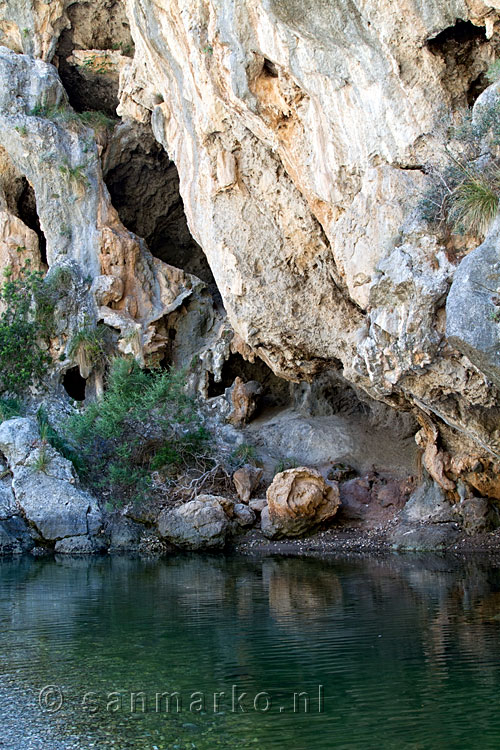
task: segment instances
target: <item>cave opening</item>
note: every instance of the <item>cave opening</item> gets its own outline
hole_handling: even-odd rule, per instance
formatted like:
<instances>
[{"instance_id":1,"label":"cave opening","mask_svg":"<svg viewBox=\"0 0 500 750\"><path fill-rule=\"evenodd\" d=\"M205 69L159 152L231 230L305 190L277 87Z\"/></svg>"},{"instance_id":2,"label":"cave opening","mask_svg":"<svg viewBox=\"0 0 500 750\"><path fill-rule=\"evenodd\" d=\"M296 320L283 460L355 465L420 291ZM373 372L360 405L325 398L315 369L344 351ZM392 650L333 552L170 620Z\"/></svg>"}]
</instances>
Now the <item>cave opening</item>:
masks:
<instances>
[{"instance_id":1,"label":"cave opening","mask_svg":"<svg viewBox=\"0 0 500 750\"><path fill-rule=\"evenodd\" d=\"M36 200L34 190L25 177L23 177L22 188L17 199L16 208L17 214L24 224L34 231L38 235L40 258L42 263L47 265L46 242L45 236L41 228L36 206Z\"/></svg>"},{"instance_id":2,"label":"cave opening","mask_svg":"<svg viewBox=\"0 0 500 750\"><path fill-rule=\"evenodd\" d=\"M454 106L472 106L478 97L488 86L489 82L485 74L491 62L499 48L499 39L496 33L488 40L484 26L476 26L469 21L457 20L455 24L443 30L435 36L427 40L427 45L432 54L442 59L445 65L442 75L443 83L450 94Z\"/></svg>"},{"instance_id":3,"label":"cave opening","mask_svg":"<svg viewBox=\"0 0 500 750\"><path fill-rule=\"evenodd\" d=\"M152 254L167 263L195 275L216 291L214 278L204 252L194 239L189 230L180 193L177 168L161 145L155 140L149 128L135 124L123 123L119 127L107 152L103 168L104 178L113 203L123 224L131 231L144 238Z\"/></svg>"},{"instance_id":4,"label":"cave opening","mask_svg":"<svg viewBox=\"0 0 500 750\"><path fill-rule=\"evenodd\" d=\"M86 379L81 376L78 366L76 366L67 370L62 377L62 384L69 397L77 401L85 401Z\"/></svg>"},{"instance_id":5,"label":"cave opening","mask_svg":"<svg viewBox=\"0 0 500 750\"><path fill-rule=\"evenodd\" d=\"M240 377L244 382L257 381L262 385L262 392L258 402L258 408L254 416L257 416L266 409L276 407L285 407L291 404L290 388L291 384L287 381L275 375L265 362L256 357L253 363L244 359L239 353L232 354L223 364L220 382L215 382L214 376L210 373L207 394L208 398L223 395L226 389L232 386L236 377Z\"/></svg>"},{"instance_id":6,"label":"cave opening","mask_svg":"<svg viewBox=\"0 0 500 750\"><path fill-rule=\"evenodd\" d=\"M116 117L116 108L118 104L119 73L113 64L102 63L92 64L92 52L97 51L115 52L127 57L133 57L134 46L124 5L120 0L108 0L104 3L82 2L77 0L69 5L66 11L70 22L69 27L63 30L60 36L54 60L71 105L78 112L91 110L100 111L111 117ZM71 55L77 50L88 50L89 56L79 61Z\"/></svg>"}]
</instances>

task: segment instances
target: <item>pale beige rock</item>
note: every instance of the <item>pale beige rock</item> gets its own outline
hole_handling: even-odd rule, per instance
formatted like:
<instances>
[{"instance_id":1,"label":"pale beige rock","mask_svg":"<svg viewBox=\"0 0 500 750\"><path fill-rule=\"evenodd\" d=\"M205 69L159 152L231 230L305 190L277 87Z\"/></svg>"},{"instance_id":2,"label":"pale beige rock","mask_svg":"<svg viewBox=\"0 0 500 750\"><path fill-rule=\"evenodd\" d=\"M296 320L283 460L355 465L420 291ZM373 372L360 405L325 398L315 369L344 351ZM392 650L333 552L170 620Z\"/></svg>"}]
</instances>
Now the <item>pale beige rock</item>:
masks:
<instances>
[{"instance_id":1,"label":"pale beige rock","mask_svg":"<svg viewBox=\"0 0 500 750\"><path fill-rule=\"evenodd\" d=\"M334 482L327 484L319 472L314 469L303 467L299 467L282 472L276 475L266 493L268 506L262 510L261 517L262 529L266 536L276 537L281 536L298 536L334 517L340 505L338 485Z\"/></svg>"},{"instance_id":2,"label":"pale beige rock","mask_svg":"<svg viewBox=\"0 0 500 750\"><path fill-rule=\"evenodd\" d=\"M242 503L248 504L252 493L258 486L262 477L263 470L251 465L246 465L234 471L233 480L238 496Z\"/></svg>"},{"instance_id":3,"label":"pale beige rock","mask_svg":"<svg viewBox=\"0 0 500 750\"><path fill-rule=\"evenodd\" d=\"M198 495L196 499L200 502L205 503L211 503L215 502L219 503L228 517L229 518L233 518L234 507L234 503L231 499L218 495L202 494Z\"/></svg>"}]
</instances>

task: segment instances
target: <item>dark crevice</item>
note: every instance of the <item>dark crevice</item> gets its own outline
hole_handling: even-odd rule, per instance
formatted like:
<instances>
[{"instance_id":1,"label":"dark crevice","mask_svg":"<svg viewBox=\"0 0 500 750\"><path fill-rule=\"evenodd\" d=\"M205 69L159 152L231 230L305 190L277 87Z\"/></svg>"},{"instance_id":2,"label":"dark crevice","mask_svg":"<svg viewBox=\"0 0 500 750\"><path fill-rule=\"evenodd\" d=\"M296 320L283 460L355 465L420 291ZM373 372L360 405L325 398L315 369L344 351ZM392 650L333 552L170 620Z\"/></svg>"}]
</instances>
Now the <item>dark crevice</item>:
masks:
<instances>
[{"instance_id":1,"label":"dark crevice","mask_svg":"<svg viewBox=\"0 0 500 750\"><path fill-rule=\"evenodd\" d=\"M279 76L277 67L274 63L269 60L265 58L264 60L262 72L265 76L276 78Z\"/></svg>"},{"instance_id":2,"label":"dark crevice","mask_svg":"<svg viewBox=\"0 0 500 750\"><path fill-rule=\"evenodd\" d=\"M469 107L473 107L472 106L479 96L490 84L485 72L483 72L476 78L472 81L468 88L466 93L467 103Z\"/></svg>"},{"instance_id":3,"label":"dark crevice","mask_svg":"<svg viewBox=\"0 0 500 750\"><path fill-rule=\"evenodd\" d=\"M85 401L86 379L81 376L78 367L73 367L65 372L62 378L62 384L67 394L73 399L77 401Z\"/></svg>"},{"instance_id":4,"label":"dark crevice","mask_svg":"<svg viewBox=\"0 0 500 750\"><path fill-rule=\"evenodd\" d=\"M454 106L471 106L488 85L485 73L499 46L498 34L494 34L491 39L487 39L485 28L481 26L477 26L468 21L458 20L455 24L445 29L432 38L427 40L427 45L432 54L442 59L445 65L442 75L443 84L450 94Z\"/></svg>"},{"instance_id":5,"label":"dark crevice","mask_svg":"<svg viewBox=\"0 0 500 750\"><path fill-rule=\"evenodd\" d=\"M17 213L19 218L31 229L38 235L40 258L43 264L47 264L46 245L46 238L41 228L36 206L36 201L34 191L26 178L23 178L24 182L23 188L17 201Z\"/></svg>"},{"instance_id":6,"label":"dark crevice","mask_svg":"<svg viewBox=\"0 0 500 750\"><path fill-rule=\"evenodd\" d=\"M148 129L135 126L126 134L122 125L122 130L116 134L116 140L111 144L104 166L104 177L113 203L123 223L128 229L144 239L153 255L167 263L197 276L211 286L215 282L204 253L189 231L179 188L179 179L176 167L162 147L156 142Z\"/></svg>"},{"instance_id":7,"label":"dark crevice","mask_svg":"<svg viewBox=\"0 0 500 750\"><path fill-rule=\"evenodd\" d=\"M61 80L66 90L71 106L79 112L91 110L104 112L108 116L115 117L118 103L118 76L117 71L95 68L91 65L82 68L70 61L73 50L112 50L128 56L133 56L134 47L123 3L118 0L110 0L106 3L74 2L68 7L67 12L71 25L61 33L56 51L55 59Z\"/></svg>"},{"instance_id":8,"label":"dark crevice","mask_svg":"<svg viewBox=\"0 0 500 750\"><path fill-rule=\"evenodd\" d=\"M262 394L259 400L256 416L266 408L275 407L283 407L289 405L291 401L290 388L289 382L275 375L269 367L261 359L256 359L254 363L248 361L238 354L232 354L222 367L221 382L216 382L210 373L208 392L208 398L221 395L233 384L236 377L240 377L244 382L257 381L262 385Z\"/></svg>"},{"instance_id":9,"label":"dark crevice","mask_svg":"<svg viewBox=\"0 0 500 750\"><path fill-rule=\"evenodd\" d=\"M454 25L446 28L427 41L429 49L435 54L442 54L451 47L456 45L463 46L473 41L477 41L486 40L486 35L484 27L474 25L469 21L465 21L458 19Z\"/></svg>"}]
</instances>

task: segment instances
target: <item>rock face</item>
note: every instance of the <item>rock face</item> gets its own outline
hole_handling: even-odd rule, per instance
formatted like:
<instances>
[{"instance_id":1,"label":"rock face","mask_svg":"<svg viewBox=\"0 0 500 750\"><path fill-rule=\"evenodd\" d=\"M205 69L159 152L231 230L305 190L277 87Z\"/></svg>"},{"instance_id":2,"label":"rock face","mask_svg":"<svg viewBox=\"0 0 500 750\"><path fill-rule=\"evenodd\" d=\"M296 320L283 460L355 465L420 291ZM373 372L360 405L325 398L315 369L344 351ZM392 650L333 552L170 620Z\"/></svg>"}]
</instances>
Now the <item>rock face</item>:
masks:
<instances>
[{"instance_id":1,"label":"rock face","mask_svg":"<svg viewBox=\"0 0 500 750\"><path fill-rule=\"evenodd\" d=\"M460 244L426 219L421 204L431 186L430 171L444 162L443 110L452 115L475 100L477 83L499 46L497 8L473 1L432 0L423 7L405 3L369 2L356 11L345 0L296 2L242 0L236 7L228 0L160 4L127 0L127 12L136 49L134 60L122 74L120 113L146 123L150 117L154 134L176 162L189 228L206 253L233 327L241 340L279 374L292 379L307 379L320 369L341 363L344 375L377 398L418 413L432 414L442 442L453 453L460 441L463 453L499 456L496 407L498 392L490 388L491 367L479 373L470 363L471 349L461 345L450 322L451 347L446 341L444 305L459 259L454 250ZM493 346L496 333L486 323L485 335ZM485 359L474 355L473 362L480 370Z\"/></svg>"},{"instance_id":2,"label":"rock face","mask_svg":"<svg viewBox=\"0 0 500 750\"><path fill-rule=\"evenodd\" d=\"M0 450L5 456L12 475L12 489L18 511L44 542L57 544L65 539L69 539L67 551L89 552L93 548L92 538L97 535L102 525L101 514L95 499L75 485L75 476L71 463L41 441L37 425L33 420L26 418L15 418L2 423L0 427Z\"/></svg>"},{"instance_id":3,"label":"rock face","mask_svg":"<svg viewBox=\"0 0 500 750\"><path fill-rule=\"evenodd\" d=\"M474 118L496 92L486 86L485 71L500 49L500 6L480 0L368 1L356 6L346 0L176 0L116 0L76 1L4 0L0 12L0 120L0 265L15 265L17 247L41 269L71 268L73 281L51 347L54 358L54 381L77 364L82 378L92 375L90 366L70 355L71 336L85 323L103 322L113 336L113 349L148 364L189 362L203 347L196 389L207 394L210 371L219 383L222 365L230 350L228 330L249 362L259 356L275 373L292 381L312 380L333 369L375 399L419 418L423 464L435 482L458 501L459 480L500 501L500 484L494 480L500 458L500 363L496 297L498 290L498 223L485 238L452 236L427 217L421 203L432 187L432 172L446 165L446 121L474 103ZM134 185L133 167L154 156L154 147L136 148L139 130L153 135L178 170L180 195L170 205L184 208L193 244L181 233L183 270L150 255L154 243L168 260L176 255L160 231L170 217L153 215L168 193L163 184L140 194L140 219L118 190L123 176ZM259 387L237 380L229 419L241 427L253 416ZM114 136L82 118L82 110L102 105L110 115L117 100L121 122ZM19 185L33 192L37 222L19 208ZM203 284L186 269L217 285L216 305L206 299ZM148 237L151 247L121 222L117 207ZM114 206L103 179L102 163L108 165L109 183L118 203ZM208 261L190 258L199 245ZM219 292L230 323L223 322ZM156 169L154 182L168 169Z\"/></svg>"},{"instance_id":4,"label":"rock face","mask_svg":"<svg viewBox=\"0 0 500 750\"><path fill-rule=\"evenodd\" d=\"M327 484L319 472L304 467L300 467L282 472L276 475L267 492L268 506L263 509L261 515L261 525L263 533L268 537L291 536L299 536L334 517L340 505L339 491L336 483Z\"/></svg>"},{"instance_id":5,"label":"rock face","mask_svg":"<svg viewBox=\"0 0 500 750\"><path fill-rule=\"evenodd\" d=\"M498 219L483 243L464 258L455 274L446 305L447 321L447 336L450 344L465 354L476 367L487 376L491 382L500 388L500 308L496 303L497 297L500 287L500 223Z\"/></svg>"}]
</instances>

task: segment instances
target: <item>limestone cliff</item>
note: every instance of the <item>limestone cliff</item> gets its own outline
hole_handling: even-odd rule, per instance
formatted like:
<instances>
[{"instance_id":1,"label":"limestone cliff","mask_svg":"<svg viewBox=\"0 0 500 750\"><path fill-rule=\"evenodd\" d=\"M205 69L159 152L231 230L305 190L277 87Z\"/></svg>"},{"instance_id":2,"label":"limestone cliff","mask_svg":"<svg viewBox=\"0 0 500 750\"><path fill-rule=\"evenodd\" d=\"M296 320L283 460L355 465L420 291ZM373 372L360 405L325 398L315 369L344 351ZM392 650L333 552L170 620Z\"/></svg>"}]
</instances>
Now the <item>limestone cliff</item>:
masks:
<instances>
[{"instance_id":1,"label":"limestone cliff","mask_svg":"<svg viewBox=\"0 0 500 750\"><path fill-rule=\"evenodd\" d=\"M49 267L71 260L89 280L85 313L120 331L116 347L143 357L164 357L169 345L170 317L189 297L191 324L181 323L191 351L204 340L203 366L218 377L230 349L220 305L210 306L195 273L220 293L234 336L232 347L248 360L262 359L277 376L293 381L313 381L323 372L334 372L371 398L415 416L421 425L417 437L429 475L449 493L475 492L500 500L496 461L500 461L499 325L489 314L500 281L497 225L484 240L470 233L460 238L425 215L421 201L432 186L432 174L447 161L445 119L474 104L488 84L484 74L500 50L500 3L475 0L378 1L314 0L100 0L93 2L0 2L0 78L0 136L4 201L0 206L2 262L7 262L9 237L36 253L37 238L12 207L12 196L24 178L33 189ZM176 235L192 265L176 272L176 254L151 256L150 249L158 243L156 210L164 189L147 164L155 150L150 132L167 155L159 176L175 166L190 237L184 227ZM117 102L121 123L111 136L97 135L60 111L100 109L113 116ZM58 343L63 362L74 321ZM209 317L203 337L192 334L202 314ZM477 258L488 293L473 281ZM116 194L116 185L126 180L132 197ZM121 202L126 229L112 203ZM150 250L139 236L148 234Z\"/></svg>"}]
</instances>

